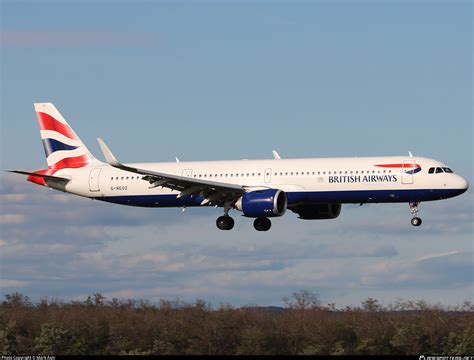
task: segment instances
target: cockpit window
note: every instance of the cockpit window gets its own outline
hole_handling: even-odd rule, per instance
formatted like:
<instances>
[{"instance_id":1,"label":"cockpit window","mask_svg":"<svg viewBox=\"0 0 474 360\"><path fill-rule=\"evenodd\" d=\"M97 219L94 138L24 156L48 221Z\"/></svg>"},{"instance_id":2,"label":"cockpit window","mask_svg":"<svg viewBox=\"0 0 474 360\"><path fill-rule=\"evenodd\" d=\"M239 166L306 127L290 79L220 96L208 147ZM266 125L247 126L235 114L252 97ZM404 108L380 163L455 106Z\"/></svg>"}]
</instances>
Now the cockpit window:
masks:
<instances>
[{"instance_id":1,"label":"cockpit window","mask_svg":"<svg viewBox=\"0 0 474 360\"><path fill-rule=\"evenodd\" d=\"M453 172L450 168L444 167L431 167L430 169L429 167L428 173L430 174L437 173L435 174L442 173L453 173Z\"/></svg>"}]
</instances>

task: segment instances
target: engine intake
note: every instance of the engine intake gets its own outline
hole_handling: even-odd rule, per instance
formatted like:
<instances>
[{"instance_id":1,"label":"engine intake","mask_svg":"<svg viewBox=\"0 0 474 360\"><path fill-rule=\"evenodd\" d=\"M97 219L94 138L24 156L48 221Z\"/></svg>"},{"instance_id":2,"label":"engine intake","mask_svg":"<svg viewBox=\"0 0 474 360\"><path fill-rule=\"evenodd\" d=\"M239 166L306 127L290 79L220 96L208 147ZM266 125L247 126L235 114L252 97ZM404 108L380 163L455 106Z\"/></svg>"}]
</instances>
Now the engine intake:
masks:
<instances>
[{"instance_id":1,"label":"engine intake","mask_svg":"<svg viewBox=\"0 0 474 360\"><path fill-rule=\"evenodd\" d=\"M264 190L260 190L249 192L244 192L241 198L235 204L236 209L242 211L245 217L272 217L281 216L285 213L287 206L287 197L284 191L275 189L268 189Z\"/></svg>"},{"instance_id":2,"label":"engine intake","mask_svg":"<svg viewBox=\"0 0 474 360\"><path fill-rule=\"evenodd\" d=\"M329 203L325 204L301 205L291 210L298 214L300 219L310 220L319 219L332 219L336 218L340 215L341 209L341 204L333 203Z\"/></svg>"}]
</instances>

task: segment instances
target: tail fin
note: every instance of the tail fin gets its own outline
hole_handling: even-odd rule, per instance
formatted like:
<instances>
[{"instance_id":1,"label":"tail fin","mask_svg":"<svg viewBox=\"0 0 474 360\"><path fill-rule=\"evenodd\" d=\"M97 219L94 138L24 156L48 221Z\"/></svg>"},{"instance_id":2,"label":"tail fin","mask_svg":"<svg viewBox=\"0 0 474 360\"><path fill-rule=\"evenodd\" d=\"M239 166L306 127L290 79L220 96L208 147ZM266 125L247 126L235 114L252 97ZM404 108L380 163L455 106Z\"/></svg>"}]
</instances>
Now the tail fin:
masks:
<instances>
[{"instance_id":1,"label":"tail fin","mask_svg":"<svg viewBox=\"0 0 474 360\"><path fill-rule=\"evenodd\" d=\"M41 137L46 155L48 168L56 170L67 168L78 168L90 165L94 162L98 162L80 139L75 133L52 103L35 103L34 105L37 116L40 129Z\"/></svg>"}]
</instances>

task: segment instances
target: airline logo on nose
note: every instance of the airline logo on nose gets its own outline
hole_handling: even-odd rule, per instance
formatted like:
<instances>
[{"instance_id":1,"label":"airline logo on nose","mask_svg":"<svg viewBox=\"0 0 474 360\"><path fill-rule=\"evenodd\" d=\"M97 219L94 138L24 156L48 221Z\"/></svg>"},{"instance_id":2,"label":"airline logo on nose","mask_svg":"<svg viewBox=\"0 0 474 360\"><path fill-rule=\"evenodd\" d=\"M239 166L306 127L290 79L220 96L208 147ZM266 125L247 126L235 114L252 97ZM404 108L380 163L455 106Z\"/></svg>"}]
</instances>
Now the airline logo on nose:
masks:
<instances>
[{"instance_id":1,"label":"airline logo on nose","mask_svg":"<svg viewBox=\"0 0 474 360\"><path fill-rule=\"evenodd\" d=\"M415 174L421 171L422 169L420 165L419 164L407 163L404 163L400 164L382 164L376 165L374 166L385 168L399 169L403 169L406 174Z\"/></svg>"}]
</instances>

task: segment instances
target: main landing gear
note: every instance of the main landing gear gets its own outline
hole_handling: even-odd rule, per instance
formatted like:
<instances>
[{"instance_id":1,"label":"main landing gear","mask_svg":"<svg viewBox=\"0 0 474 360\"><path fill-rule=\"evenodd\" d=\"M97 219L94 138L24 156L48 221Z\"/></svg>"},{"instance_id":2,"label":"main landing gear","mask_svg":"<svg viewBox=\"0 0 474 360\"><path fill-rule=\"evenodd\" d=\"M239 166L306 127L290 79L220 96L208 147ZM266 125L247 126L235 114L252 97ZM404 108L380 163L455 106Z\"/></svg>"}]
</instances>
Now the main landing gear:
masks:
<instances>
[{"instance_id":1,"label":"main landing gear","mask_svg":"<svg viewBox=\"0 0 474 360\"><path fill-rule=\"evenodd\" d=\"M256 218L254 221L254 228L258 231L268 231L271 227L271 223L270 219L266 218Z\"/></svg>"},{"instance_id":2,"label":"main landing gear","mask_svg":"<svg viewBox=\"0 0 474 360\"><path fill-rule=\"evenodd\" d=\"M411 220L411 224L414 226L420 226L422 223L422 219L418 217L417 218L418 208L419 202L410 202L409 205L411 212L411 213L413 216Z\"/></svg>"},{"instance_id":3,"label":"main landing gear","mask_svg":"<svg viewBox=\"0 0 474 360\"><path fill-rule=\"evenodd\" d=\"M231 230L234 226L234 222L233 218L228 215L223 215L225 216L220 216L216 221L216 226L221 230Z\"/></svg>"},{"instance_id":4,"label":"main landing gear","mask_svg":"<svg viewBox=\"0 0 474 360\"><path fill-rule=\"evenodd\" d=\"M234 226L234 219L228 215L228 213L232 207L232 203L226 203L224 206L224 215L217 218L216 222L216 226L221 230L231 230ZM254 220L254 228L258 231L268 231L271 227L271 223L270 219L263 217L259 217Z\"/></svg>"},{"instance_id":5,"label":"main landing gear","mask_svg":"<svg viewBox=\"0 0 474 360\"><path fill-rule=\"evenodd\" d=\"M216 221L216 226L221 230L231 230L234 226L234 219L228 215L223 215L225 216L220 216ZM254 221L254 228L258 231L268 231L271 227L271 223L270 219L266 218L256 218Z\"/></svg>"},{"instance_id":6,"label":"main landing gear","mask_svg":"<svg viewBox=\"0 0 474 360\"><path fill-rule=\"evenodd\" d=\"M234 226L235 223L233 218L228 215L228 213L232 207L232 205L229 201L224 204L224 216L220 216L216 221L216 226L221 230L231 230Z\"/></svg>"}]
</instances>

